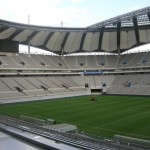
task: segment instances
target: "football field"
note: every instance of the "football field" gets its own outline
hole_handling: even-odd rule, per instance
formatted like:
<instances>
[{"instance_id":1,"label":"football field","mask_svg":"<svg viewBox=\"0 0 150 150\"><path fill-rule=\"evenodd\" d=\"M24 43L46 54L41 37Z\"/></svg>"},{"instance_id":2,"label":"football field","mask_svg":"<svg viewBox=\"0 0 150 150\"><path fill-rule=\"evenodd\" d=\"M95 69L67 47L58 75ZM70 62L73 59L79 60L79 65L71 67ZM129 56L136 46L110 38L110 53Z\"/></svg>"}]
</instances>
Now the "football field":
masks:
<instances>
[{"instance_id":1,"label":"football field","mask_svg":"<svg viewBox=\"0 0 150 150\"><path fill-rule=\"evenodd\" d=\"M0 114L5 114L13 116L25 115L34 117L39 118L46 119L48 118L55 119L57 123L68 123L73 124L77 126L79 130L86 132L93 135L103 136L107 137L111 137L115 134L125 135L139 138L148 139L150 140L150 97L145 97L123 96L104 96L96 95L96 101L91 101L91 96L87 96L67 98L51 100L40 101L32 102L21 103L11 104L0 104Z\"/></svg>"}]
</instances>

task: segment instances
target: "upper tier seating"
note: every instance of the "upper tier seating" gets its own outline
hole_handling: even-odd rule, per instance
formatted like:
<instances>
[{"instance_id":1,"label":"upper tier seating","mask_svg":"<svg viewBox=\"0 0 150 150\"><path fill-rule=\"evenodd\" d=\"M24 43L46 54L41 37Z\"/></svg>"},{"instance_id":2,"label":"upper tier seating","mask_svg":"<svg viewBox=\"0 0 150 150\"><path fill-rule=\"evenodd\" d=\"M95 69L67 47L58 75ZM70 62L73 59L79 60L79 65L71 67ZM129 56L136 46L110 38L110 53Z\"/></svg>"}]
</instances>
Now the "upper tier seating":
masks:
<instances>
[{"instance_id":1,"label":"upper tier seating","mask_svg":"<svg viewBox=\"0 0 150 150\"><path fill-rule=\"evenodd\" d=\"M130 67L150 66L150 52L143 52L139 53L136 53L120 55L121 56L113 55L93 55L73 56L61 56L41 55L36 54L38 55L31 54L30 57L26 54L21 54L9 56L0 56L0 60L1 64L0 63L0 68L27 68L52 69L97 69L102 68L111 69Z\"/></svg>"},{"instance_id":2,"label":"upper tier seating","mask_svg":"<svg viewBox=\"0 0 150 150\"><path fill-rule=\"evenodd\" d=\"M0 56L0 60L1 64L0 63L0 68L19 68L46 69L98 69L102 68L111 69L121 68L130 67L149 66L150 64L150 52L144 52L140 53L136 53L120 55L120 57L116 55L93 55L73 56L61 56L41 55L35 55L31 54L30 57L26 54L21 54L9 56Z\"/></svg>"}]
</instances>

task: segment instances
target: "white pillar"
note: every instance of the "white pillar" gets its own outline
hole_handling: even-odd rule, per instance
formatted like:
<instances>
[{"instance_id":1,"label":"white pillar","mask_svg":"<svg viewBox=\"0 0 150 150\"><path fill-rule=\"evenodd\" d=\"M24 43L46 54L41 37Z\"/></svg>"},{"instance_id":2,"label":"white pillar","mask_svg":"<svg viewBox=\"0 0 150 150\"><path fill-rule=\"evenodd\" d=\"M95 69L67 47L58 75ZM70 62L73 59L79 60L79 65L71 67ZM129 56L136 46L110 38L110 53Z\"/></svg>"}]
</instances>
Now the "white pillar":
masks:
<instances>
[{"instance_id":1,"label":"white pillar","mask_svg":"<svg viewBox=\"0 0 150 150\"><path fill-rule=\"evenodd\" d=\"M28 14L28 24L30 24L30 14Z\"/></svg>"},{"instance_id":2,"label":"white pillar","mask_svg":"<svg viewBox=\"0 0 150 150\"><path fill-rule=\"evenodd\" d=\"M28 55L30 58L30 40L28 43ZM30 24L30 14L28 14L28 24Z\"/></svg>"},{"instance_id":3,"label":"white pillar","mask_svg":"<svg viewBox=\"0 0 150 150\"><path fill-rule=\"evenodd\" d=\"M30 42L28 42L28 55L30 58Z\"/></svg>"}]
</instances>

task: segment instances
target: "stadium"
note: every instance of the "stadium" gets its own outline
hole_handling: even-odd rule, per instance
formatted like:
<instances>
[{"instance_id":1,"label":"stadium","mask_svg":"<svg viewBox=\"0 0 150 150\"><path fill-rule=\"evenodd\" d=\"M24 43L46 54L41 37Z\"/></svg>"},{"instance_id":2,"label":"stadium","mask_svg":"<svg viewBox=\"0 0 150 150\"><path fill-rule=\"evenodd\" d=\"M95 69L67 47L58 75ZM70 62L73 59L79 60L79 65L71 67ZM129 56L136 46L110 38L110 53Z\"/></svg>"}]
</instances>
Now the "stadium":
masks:
<instances>
[{"instance_id":1,"label":"stadium","mask_svg":"<svg viewBox=\"0 0 150 150\"><path fill-rule=\"evenodd\" d=\"M25 24L4 20L0 20L0 130L17 138L21 139L45 149L92 149L115 150L146 150L150 149L150 103L149 99L150 93L150 51L142 52L126 53L126 51L139 46L150 43L150 7L140 9L82 28L38 26L38 25ZM53 53L50 55L29 53L32 46ZM19 44L28 46L28 53L24 54L19 52Z\"/></svg>"}]
</instances>

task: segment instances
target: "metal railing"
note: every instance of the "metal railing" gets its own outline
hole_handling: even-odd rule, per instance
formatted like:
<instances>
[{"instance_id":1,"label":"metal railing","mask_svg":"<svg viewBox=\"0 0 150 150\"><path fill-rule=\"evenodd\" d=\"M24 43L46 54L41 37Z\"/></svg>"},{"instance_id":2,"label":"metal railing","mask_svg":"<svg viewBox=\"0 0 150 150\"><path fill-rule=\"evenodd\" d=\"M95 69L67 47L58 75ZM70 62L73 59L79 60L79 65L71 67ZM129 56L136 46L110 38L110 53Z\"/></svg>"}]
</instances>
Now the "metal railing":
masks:
<instances>
[{"instance_id":1,"label":"metal railing","mask_svg":"<svg viewBox=\"0 0 150 150\"><path fill-rule=\"evenodd\" d=\"M112 140L102 139L98 139L77 133L65 133L58 131L45 128L45 126L40 125L29 122L19 119L7 116L1 115L0 116L0 123L19 129L23 131L25 131L33 133L37 135L40 135L46 138L54 140L70 145L83 148L84 149L89 149L102 150L100 149L107 150L148 150L148 148L146 147L135 147L133 146L120 144L118 141Z\"/></svg>"}]
</instances>

